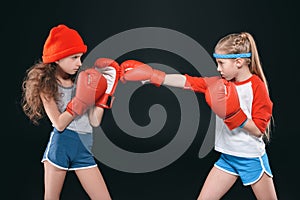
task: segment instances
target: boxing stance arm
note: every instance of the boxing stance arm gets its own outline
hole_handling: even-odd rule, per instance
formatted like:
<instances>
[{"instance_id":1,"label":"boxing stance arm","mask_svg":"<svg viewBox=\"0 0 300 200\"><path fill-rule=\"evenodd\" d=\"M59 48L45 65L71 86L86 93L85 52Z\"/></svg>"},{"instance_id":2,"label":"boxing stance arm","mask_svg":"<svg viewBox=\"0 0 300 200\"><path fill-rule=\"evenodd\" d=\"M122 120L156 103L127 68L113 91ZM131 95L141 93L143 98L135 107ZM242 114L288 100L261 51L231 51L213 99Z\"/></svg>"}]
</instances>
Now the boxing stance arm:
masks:
<instances>
[{"instance_id":1,"label":"boxing stance arm","mask_svg":"<svg viewBox=\"0 0 300 200\"><path fill-rule=\"evenodd\" d=\"M93 107L89 110L89 121L91 125L91 126L96 127L98 127L101 123L104 112L104 108L103 107L95 106Z\"/></svg>"},{"instance_id":2,"label":"boxing stance arm","mask_svg":"<svg viewBox=\"0 0 300 200\"><path fill-rule=\"evenodd\" d=\"M166 74L165 78L163 82L163 86L164 85L181 88L185 88L186 84L186 77L185 75L177 74ZM260 130L256 125L252 119L248 119L245 123L243 128L250 133L257 137L263 136L261 135L263 134Z\"/></svg>"},{"instance_id":3,"label":"boxing stance arm","mask_svg":"<svg viewBox=\"0 0 300 200\"><path fill-rule=\"evenodd\" d=\"M55 128L59 131L63 131L75 117L76 116L72 116L69 112L66 111L61 113L59 110L55 101L53 98L48 98L42 93L41 92L40 96L43 103L44 109L49 119Z\"/></svg>"},{"instance_id":4,"label":"boxing stance arm","mask_svg":"<svg viewBox=\"0 0 300 200\"><path fill-rule=\"evenodd\" d=\"M62 113L59 110L54 100L52 99L48 99L43 95L41 95L45 111L48 117L55 128L59 131L63 131L75 117L70 114L70 113L66 111ZM104 109L100 107L92 107L89 111L89 118L90 124L94 127L98 127L101 123L104 111Z\"/></svg>"},{"instance_id":5,"label":"boxing stance arm","mask_svg":"<svg viewBox=\"0 0 300 200\"><path fill-rule=\"evenodd\" d=\"M252 134L258 137L260 137L265 131L271 119L272 113L273 104L266 89L265 90L265 86L263 83L259 82L258 84L253 84L255 88L256 89L252 89L255 91L254 93L252 109L252 119L249 119L243 128Z\"/></svg>"}]
</instances>

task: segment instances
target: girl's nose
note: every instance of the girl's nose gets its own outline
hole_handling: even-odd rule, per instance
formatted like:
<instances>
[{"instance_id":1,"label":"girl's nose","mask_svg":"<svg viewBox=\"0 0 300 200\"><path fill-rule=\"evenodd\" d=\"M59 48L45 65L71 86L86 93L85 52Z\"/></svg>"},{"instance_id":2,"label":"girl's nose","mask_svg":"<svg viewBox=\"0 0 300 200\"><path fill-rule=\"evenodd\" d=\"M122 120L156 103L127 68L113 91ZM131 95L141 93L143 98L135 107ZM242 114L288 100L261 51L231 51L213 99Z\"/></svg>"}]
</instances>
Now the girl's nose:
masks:
<instances>
[{"instance_id":1,"label":"girl's nose","mask_svg":"<svg viewBox=\"0 0 300 200\"><path fill-rule=\"evenodd\" d=\"M83 65L82 64L81 59L78 59L77 64L79 66Z\"/></svg>"}]
</instances>

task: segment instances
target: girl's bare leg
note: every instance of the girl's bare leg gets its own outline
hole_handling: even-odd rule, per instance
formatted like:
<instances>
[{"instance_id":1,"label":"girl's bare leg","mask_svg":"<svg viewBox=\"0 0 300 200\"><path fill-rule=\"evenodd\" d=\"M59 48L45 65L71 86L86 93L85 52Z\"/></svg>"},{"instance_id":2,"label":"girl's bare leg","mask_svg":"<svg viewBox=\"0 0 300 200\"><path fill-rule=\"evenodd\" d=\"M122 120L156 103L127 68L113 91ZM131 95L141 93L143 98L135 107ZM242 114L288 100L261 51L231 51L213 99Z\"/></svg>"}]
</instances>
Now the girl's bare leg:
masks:
<instances>
[{"instance_id":1,"label":"girl's bare leg","mask_svg":"<svg viewBox=\"0 0 300 200\"><path fill-rule=\"evenodd\" d=\"M77 170L75 172L81 183L83 187L89 196L92 200L111 200L111 198L107 187L105 183L102 175L98 167L94 167L90 168Z\"/></svg>"},{"instance_id":2,"label":"girl's bare leg","mask_svg":"<svg viewBox=\"0 0 300 200\"><path fill-rule=\"evenodd\" d=\"M270 177L265 173L264 173L260 180L257 182L251 185L253 191L255 195L258 200L277 200L277 198L276 191L274 186L273 179Z\"/></svg>"},{"instance_id":3,"label":"girl's bare leg","mask_svg":"<svg viewBox=\"0 0 300 200\"><path fill-rule=\"evenodd\" d=\"M238 177L234 175L230 174L219 169L214 166L208 175L199 195L197 200L219 200L233 185L237 179Z\"/></svg>"},{"instance_id":4,"label":"girl's bare leg","mask_svg":"<svg viewBox=\"0 0 300 200\"><path fill-rule=\"evenodd\" d=\"M65 170L60 169L51 164L47 161L45 161L44 164L44 182L45 186L44 199L47 200L59 200L60 198L60 194L62 189L66 174L67 171Z\"/></svg>"}]
</instances>

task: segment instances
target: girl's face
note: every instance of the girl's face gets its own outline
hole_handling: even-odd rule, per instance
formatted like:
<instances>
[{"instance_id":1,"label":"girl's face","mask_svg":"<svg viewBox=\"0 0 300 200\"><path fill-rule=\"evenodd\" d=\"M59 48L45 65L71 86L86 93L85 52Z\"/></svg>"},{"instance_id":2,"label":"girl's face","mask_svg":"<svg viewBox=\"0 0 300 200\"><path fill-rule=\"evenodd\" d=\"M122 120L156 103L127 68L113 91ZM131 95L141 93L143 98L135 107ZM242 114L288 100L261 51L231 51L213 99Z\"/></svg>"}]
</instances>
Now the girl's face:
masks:
<instances>
[{"instance_id":1,"label":"girl's face","mask_svg":"<svg viewBox=\"0 0 300 200\"><path fill-rule=\"evenodd\" d=\"M217 70L223 78L224 78L229 81L235 78L236 78L238 70L237 66L235 64L235 59L216 59L217 65Z\"/></svg>"},{"instance_id":2,"label":"girl's face","mask_svg":"<svg viewBox=\"0 0 300 200\"><path fill-rule=\"evenodd\" d=\"M82 64L81 59L81 55L82 57L83 53L77 53L61 59L57 61L56 62L64 72L68 74L73 75L78 71Z\"/></svg>"},{"instance_id":3,"label":"girl's face","mask_svg":"<svg viewBox=\"0 0 300 200\"><path fill-rule=\"evenodd\" d=\"M222 77L229 81L235 79L238 75L238 68L239 70L238 64L236 59L221 59L217 58L216 60L217 64L217 71L219 72ZM217 54L224 54L224 52L218 52L216 51Z\"/></svg>"}]
</instances>

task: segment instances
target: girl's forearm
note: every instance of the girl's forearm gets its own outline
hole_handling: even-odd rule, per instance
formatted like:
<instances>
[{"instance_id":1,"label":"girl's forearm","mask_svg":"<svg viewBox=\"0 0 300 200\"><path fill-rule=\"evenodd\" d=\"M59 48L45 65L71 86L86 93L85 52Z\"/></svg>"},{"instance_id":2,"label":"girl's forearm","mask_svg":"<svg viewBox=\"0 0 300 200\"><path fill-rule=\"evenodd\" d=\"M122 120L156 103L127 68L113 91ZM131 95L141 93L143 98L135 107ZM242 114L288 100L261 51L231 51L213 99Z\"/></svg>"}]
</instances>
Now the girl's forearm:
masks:
<instances>
[{"instance_id":1,"label":"girl's forearm","mask_svg":"<svg viewBox=\"0 0 300 200\"><path fill-rule=\"evenodd\" d=\"M175 87L182 88L184 88L186 80L186 77L184 75L180 74L167 74L165 77L163 84L164 85Z\"/></svg>"},{"instance_id":2,"label":"girl's forearm","mask_svg":"<svg viewBox=\"0 0 300 200\"><path fill-rule=\"evenodd\" d=\"M248 119L244 127L243 128L251 134L257 137L261 137L263 134L264 133L260 133L262 132L258 129L253 120L249 119Z\"/></svg>"}]
</instances>

